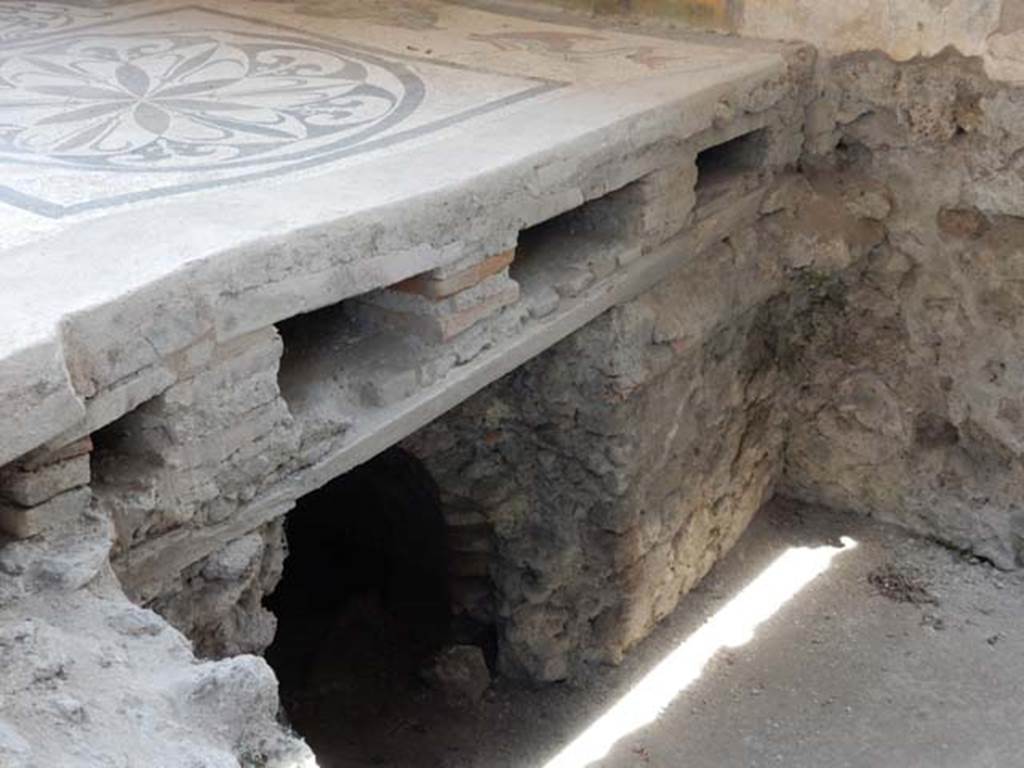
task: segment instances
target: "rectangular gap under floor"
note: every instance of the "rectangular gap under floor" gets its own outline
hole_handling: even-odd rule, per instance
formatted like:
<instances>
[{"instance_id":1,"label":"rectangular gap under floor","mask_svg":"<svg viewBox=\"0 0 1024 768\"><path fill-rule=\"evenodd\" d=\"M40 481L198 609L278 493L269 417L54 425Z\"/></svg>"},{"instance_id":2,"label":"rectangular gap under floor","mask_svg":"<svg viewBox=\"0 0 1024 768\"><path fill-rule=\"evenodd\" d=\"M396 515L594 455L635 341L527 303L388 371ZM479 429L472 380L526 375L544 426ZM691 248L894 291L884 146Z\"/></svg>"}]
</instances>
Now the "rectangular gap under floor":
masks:
<instances>
[{"instance_id":1,"label":"rectangular gap under floor","mask_svg":"<svg viewBox=\"0 0 1024 768\"><path fill-rule=\"evenodd\" d=\"M639 258L643 250L641 230L646 193L642 181L627 185L521 232L509 276L520 284L519 300L484 322L444 342L431 341L381 322L365 308L370 297L358 296L278 323L284 346L278 379L280 390L301 433L300 462L311 468L308 481L340 473L371 457L571 333L643 284L645 271Z\"/></svg>"},{"instance_id":2,"label":"rectangular gap under floor","mask_svg":"<svg viewBox=\"0 0 1024 768\"><path fill-rule=\"evenodd\" d=\"M510 275L520 283L522 293L532 307L539 302L546 307L562 299L574 297L639 257L642 250L640 233L641 205L640 182L635 182L520 232L516 255Z\"/></svg>"},{"instance_id":3,"label":"rectangular gap under floor","mask_svg":"<svg viewBox=\"0 0 1024 768\"><path fill-rule=\"evenodd\" d=\"M739 193L747 190L757 179L765 168L768 154L768 131L762 128L741 135L723 143L709 147L698 153L696 160L698 175L696 189L698 210L731 192Z\"/></svg>"}]
</instances>

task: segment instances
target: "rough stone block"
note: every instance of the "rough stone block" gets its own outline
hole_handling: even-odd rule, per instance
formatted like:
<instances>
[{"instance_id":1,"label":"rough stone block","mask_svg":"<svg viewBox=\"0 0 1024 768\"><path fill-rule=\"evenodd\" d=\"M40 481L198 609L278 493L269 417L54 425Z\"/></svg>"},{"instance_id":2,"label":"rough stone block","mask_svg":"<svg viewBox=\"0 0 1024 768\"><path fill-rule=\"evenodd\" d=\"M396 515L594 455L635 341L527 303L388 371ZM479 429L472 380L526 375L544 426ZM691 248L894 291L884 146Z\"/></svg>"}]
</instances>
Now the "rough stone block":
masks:
<instances>
[{"instance_id":1,"label":"rough stone block","mask_svg":"<svg viewBox=\"0 0 1024 768\"><path fill-rule=\"evenodd\" d=\"M561 298L556 290L550 286L541 286L535 290L530 292L525 298L530 316L536 319L542 318L548 316L556 310L560 304Z\"/></svg>"},{"instance_id":2,"label":"rough stone block","mask_svg":"<svg viewBox=\"0 0 1024 768\"><path fill-rule=\"evenodd\" d=\"M586 262L591 271L598 280L603 279L614 273L618 265L618 260L617 253L610 251L605 251L595 255Z\"/></svg>"},{"instance_id":3,"label":"rough stone block","mask_svg":"<svg viewBox=\"0 0 1024 768\"><path fill-rule=\"evenodd\" d=\"M39 505L31 507L23 507L12 503L0 502L0 530L16 538L27 538L43 532L49 528L83 514L89 506L92 494L88 488L79 488L59 495Z\"/></svg>"},{"instance_id":4,"label":"rough stone block","mask_svg":"<svg viewBox=\"0 0 1024 768\"><path fill-rule=\"evenodd\" d=\"M472 618L483 621L489 621L493 619L494 586L488 578L477 577L455 578L449 587L452 608L454 615L466 615Z\"/></svg>"},{"instance_id":5,"label":"rough stone block","mask_svg":"<svg viewBox=\"0 0 1024 768\"><path fill-rule=\"evenodd\" d=\"M0 497L29 508L38 505L62 492L88 484L90 480L90 456L86 453L32 469L19 465L10 466L0 470Z\"/></svg>"},{"instance_id":6,"label":"rough stone block","mask_svg":"<svg viewBox=\"0 0 1024 768\"><path fill-rule=\"evenodd\" d=\"M560 274L554 287L560 296L569 298L577 296L595 282L595 275L591 270L582 265L575 265Z\"/></svg>"},{"instance_id":7,"label":"rough stone block","mask_svg":"<svg viewBox=\"0 0 1024 768\"><path fill-rule=\"evenodd\" d=\"M229 542L222 548L190 566L179 575L175 583L166 585L164 594L152 601L151 606L175 626L187 634L202 654L217 657L242 653L261 653L272 641L276 627L276 619L262 604L262 598L273 591L281 575L286 548L281 517L253 532Z\"/></svg>"},{"instance_id":8,"label":"rough stone block","mask_svg":"<svg viewBox=\"0 0 1024 768\"><path fill-rule=\"evenodd\" d=\"M442 693L450 706L463 707L478 703L490 684L490 674L480 647L465 645L459 645L447 648L437 655L432 664L424 673L426 681Z\"/></svg>"},{"instance_id":9,"label":"rough stone block","mask_svg":"<svg viewBox=\"0 0 1024 768\"><path fill-rule=\"evenodd\" d=\"M371 379L363 383L361 390L362 401L367 405L375 407L383 407L393 404L410 396L419 388L420 373L416 367L397 368L399 367L382 366L383 370L374 371Z\"/></svg>"}]
</instances>

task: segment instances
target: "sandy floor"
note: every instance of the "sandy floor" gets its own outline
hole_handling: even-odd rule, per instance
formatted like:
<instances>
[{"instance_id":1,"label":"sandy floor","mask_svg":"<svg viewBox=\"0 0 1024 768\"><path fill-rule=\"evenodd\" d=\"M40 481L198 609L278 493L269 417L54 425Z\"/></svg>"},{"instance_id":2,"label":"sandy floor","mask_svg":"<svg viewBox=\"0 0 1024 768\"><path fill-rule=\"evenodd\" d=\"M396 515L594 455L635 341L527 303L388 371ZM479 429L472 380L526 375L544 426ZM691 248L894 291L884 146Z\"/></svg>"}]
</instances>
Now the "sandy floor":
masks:
<instances>
[{"instance_id":1,"label":"sandy floor","mask_svg":"<svg viewBox=\"0 0 1024 768\"><path fill-rule=\"evenodd\" d=\"M461 768L543 767L646 676L642 687L614 711L640 722L670 701L652 723L629 731L622 718L608 717L590 734L611 738L622 733L607 755L592 764L611 768L761 766L975 767L1024 765L1024 600L1024 574L1006 574L937 545L870 521L777 502L763 511L735 550L646 642L633 651L621 667L596 669L580 683L527 692L499 682L480 706L471 712L446 711L430 692L410 686L400 707L395 705L357 752L344 728L320 728L314 744L325 768L368 765ZM578 768L589 763L567 752L550 768ZM742 644L747 621L764 618ZM675 650L670 666L655 667Z\"/></svg>"}]
</instances>

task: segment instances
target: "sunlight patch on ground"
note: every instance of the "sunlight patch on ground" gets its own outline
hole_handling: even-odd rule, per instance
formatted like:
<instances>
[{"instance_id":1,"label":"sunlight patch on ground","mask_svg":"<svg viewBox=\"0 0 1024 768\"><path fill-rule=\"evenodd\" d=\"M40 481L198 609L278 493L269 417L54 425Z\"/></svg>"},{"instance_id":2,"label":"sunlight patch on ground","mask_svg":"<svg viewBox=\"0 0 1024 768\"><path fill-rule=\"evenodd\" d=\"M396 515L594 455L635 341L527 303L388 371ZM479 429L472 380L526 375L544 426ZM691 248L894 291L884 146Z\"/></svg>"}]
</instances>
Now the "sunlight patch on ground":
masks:
<instances>
[{"instance_id":1,"label":"sunlight patch on ground","mask_svg":"<svg viewBox=\"0 0 1024 768\"><path fill-rule=\"evenodd\" d=\"M758 576L696 631L660 662L625 695L572 742L546 764L543 768L584 768L605 756L620 739L654 721L679 694L698 678L706 665L720 649L744 645L752 639L757 628L814 579L827 570L836 554L856 548L858 542L843 536L840 546L792 547L780 556Z\"/></svg>"}]
</instances>

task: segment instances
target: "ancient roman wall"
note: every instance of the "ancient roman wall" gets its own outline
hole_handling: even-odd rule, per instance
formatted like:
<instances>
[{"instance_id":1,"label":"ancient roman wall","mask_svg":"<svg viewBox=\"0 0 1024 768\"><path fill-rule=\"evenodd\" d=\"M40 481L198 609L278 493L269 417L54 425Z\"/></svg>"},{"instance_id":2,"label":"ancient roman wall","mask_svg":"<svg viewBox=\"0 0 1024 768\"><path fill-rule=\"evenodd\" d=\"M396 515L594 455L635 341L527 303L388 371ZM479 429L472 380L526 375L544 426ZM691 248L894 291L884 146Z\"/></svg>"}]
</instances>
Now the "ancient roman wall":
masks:
<instances>
[{"instance_id":1,"label":"ancient roman wall","mask_svg":"<svg viewBox=\"0 0 1024 768\"><path fill-rule=\"evenodd\" d=\"M489 530L493 544L487 570L490 592L476 581L457 593L456 610L497 624L504 631L500 662L507 673L542 680L563 678L588 661L618 662L625 650L648 632L730 547L765 500L786 486L785 464L794 401L804 396L804 380L810 365L804 334L824 321L838 278L884 243L885 232L877 217L886 204L872 181L830 176L815 185L796 173L779 176L770 188L758 191L756 221L719 240L657 289L615 309L404 443L424 459L465 524Z\"/></svg>"},{"instance_id":2,"label":"ancient roman wall","mask_svg":"<svg viewBox=\"0 0 1024 768\"><path fill-rule=\"evenodd\" d=\"M834 222L825 217L795 238L794 245L808 251L789 299L794 314L783 322L796 363L792 375L797 389L780 492L893 521L1009 568L1021 564L1023 520L1018 501L1021 478L1019 399L1021 313L1016 268L1022 249L1024 111L1024 4L1016 0L887 3L870 0L842 4L765 0L727 2L562 3L597 14L644 15L758 37L807 40L818 46L818 95L807 111L807 138L802 165L808 183L819 192L848 199L850 185L870 190L856 207L881 233L881 242L861 259L842 258L839 271L817 269L815 255Z\"/></svg>"},{"instance_id":3,"label":"ancient roman wall","mask_svg":"<svg viewBox=\"0 0 1024 768\"><path fill-rule=\"evenodd\" d=\"M497 559L484 564L485 591L506 674L534 680L564 679L586 661L614 661L649 629L734 541L779 478L782 414L773 408L781 382L763 345L759 306L780 287L780 265L761 260L752 227L766 209L781 210L779 181L797 162L812 59L808 49L787 48L788 71L744 95L706 103L699 131L633 144L632 157L600 155L587 171L558 167L570 189L554 202L554 218L531 211L514 249L496 249L304 316L216 343L202 331L202 320L182 312L173 328L195 341L133 374L133 354L75 366L72 374L93 392L91 413L80 427L8 466L0 479L0 526L13 540L0 550L18 573L4 604L66 600L69 593L93 588L102 573L111 587L90 610L100 626L87 629L100 648L137 636L102 617L129 609L119 589L138 605L154 609L188 637L198 655L217 658L262 651L273 638L276 620L261 604L279 580L286 551L282 522L296 500L430 420L473 391L599 315L595 325L492 390L510 404L500 442L521 464L509 478L519 518L495 524L509 508L464 487L438 430L461 424L461 410L412 440L447 498L453 538L466 531L457 514L469 504L479 506ZM254 750L283 761L304 748L273 725L274 680L265 664L252 656L237 656L228 667L197 666L185 652L138 696L158 696L165 676L228 675L217 690L251 703L255 716L207 738L202 706L183 714L196 742L217 749ZM141 633L177 648L182 635L154 618ZM45 698L20 699L19 725L44 717ZM132 645L123 678L162 649ZM462 446L487 451L493 436L468 425ZM675 305L695 280L704 286L683 315ZM606 309L639 294L646 303L601 316ZM535 541L552 533L569 546L552 560L551 540ZM694 456L693 440L704 430L714 434ZM689 471L700 490L682 487L679 473ZM137 350L147 361L171 343ZM629 426L657 428L654 442ZM566 423L577 408L587 424ZM550 427L563 434L545 448ZM66 631L57 619L45 631ZM28 648L11 641L12 655Z\"/></svg>"},{"instance_id":4,"label":"ancient roman wall","mask_svg":"<svg viewBox=\"0 0 1024 768\"><path fill-rule=\"evenodd\" d=\"M1019 501L1022 484L1021 399L1024 298L1019 287L1024 256L1024 90L990 80L982 61L950 53L900 64L878 54L854 54L833 59L813 115L820 132L809 143L806 162L812 182L819 173L871 183L873 191L863 206L881 225L885 240L865 258L853 262L830 282L834 297L802 341L805 357L787 457L786 493L894 521L1009 568L1022 565L1024 523Z\"/></svg>"},{"instance_id":5,"label":"ancient roman wall","mask_svg":"<svg viewBox=\"0 0 1024 768\"><path fill-rule=\"evenodd\" d=\"M1024 12L1014 2L848 3L666 1L627 8L750 35L809 39L823 55L791 49L790 78L740 104L723 102L693 140L639 148L636 157L610 158L572 191L581 210L524 232L513 253L504 247L303 320L213 343L198 320L182 313L175 328L192 339L141 370L71 368L74 379L95 388L94 410L80 428L0 470L0 525L10 539L0 549L0 604L38 618L2 628L0 660L40 695L19 699L15 721L84 722L78 691L110 675L146 702L187 692L195 710L159 714L189 735L203 759L229 764L238 748L298 760L304 748L276 729L274 675L254 656L196 665L185 637L121 595L160 612L208 657L261 651L271 641L275 619L261 605L279 579L286 550L282 521L294 500L352 465L323 459L364 428L325 404L325 381L372 422L375 409L397 409L527 330L576 312L607 286L608 296L593 322L448 412L449 402L402 444L425 463L440 489L459 567L452 584L455 611L498 628L501 669L536 681L566 678L588 661L618 661L726 551L765 500L775 492L891 520L1008 568L1022 565L1024 463L1021 336L1024 331L1024 87ZM531 244L583 232L615 249L579 250L556 275L529 258ZM665 252L668 242L683 258L632 293L618 281L639 258ZM212 739L203 721L228 698L246 713ZM359 330L371 326L419 341L381 347L360 348ZM82 727L71 748L86 756L102 741ZM322 375L338 362L323 349L351 349L342 377ZM81 614L62 614L70 591L80 594ZM0 756L18 755L14 737L0 741ZM750 133L724 153L701 151ZM422 354L422 345L451 344L444 355ZM78 644L82 654L64 664L61 653ZM624 7L602 1L585 7L602 12ZM170 660L166 668L149 669L154 654Z\"/></svg>"},{"instance_id":6,"label":"ancient roman wall","mask_svg":"<svg viewBox=\"0 0 1024 768\"><path fill-rule=\"evenodd\" d=\"M455 608L497 628L503 668L511 676L535 680L565 679L584 661L614 661L653 626L732 544L773 488L781 470L783 412L773 409L781 383L762 341L761 304L782 290L783 268L751 228L766 206L780 205L799 151L809 58L794 51L794 77L770 111L742 115L671 150L671 162L643 179L522 232L516 250L454 272L429 276L238 340L212 356L215 361L94 436L93 489L116 523L113 563L132 599L153 607L193 639L199 652L214 656L265 649L273 637L274 619L260 604L279 579L285 544L280 523L296 496L315 487L307 469L353 427L334 418L339 376L372 409L401 404L453 368L465 366L530 323L551 318L648 254L668 248L685 266L642 301L601 316L565 342L402 443L425 462L442 492L453 543ZM366 326L428 336L430 355L406 376L407 343L370 345L369 365L323 353ZM465 416L497 398L502 401L500 424ZM446 334L447 321L486 306L482 319ZM697 458L687 458L699 434L716 434ZM507 284L516 290L508 300L500 293ZM497 553L482 561L481 548Z\"/></svg>"},{"instance_id":7,"label":"ancient roman wall","mask_svg":"<svg viewBox=\"0 0 1024 768\"><path fill-rule=\"evenodd\" d=\"M494 548L478 589L467 583L456 594L456 610L499 626L501 671L510 676L544 681L564 679L588 661L619 662L625 650L649 631L734 543L760 505L770 496L781 471L785 410L778 400L787 386L772 354L764 304L781 290L784 268L775 257L764 258L758 231L743 229L722 242L659 289L614 310L408 440L404 446L423 459L442 488L446 505L458 510L464 523L488 530Z\"/></svg>"}]
</instances>

